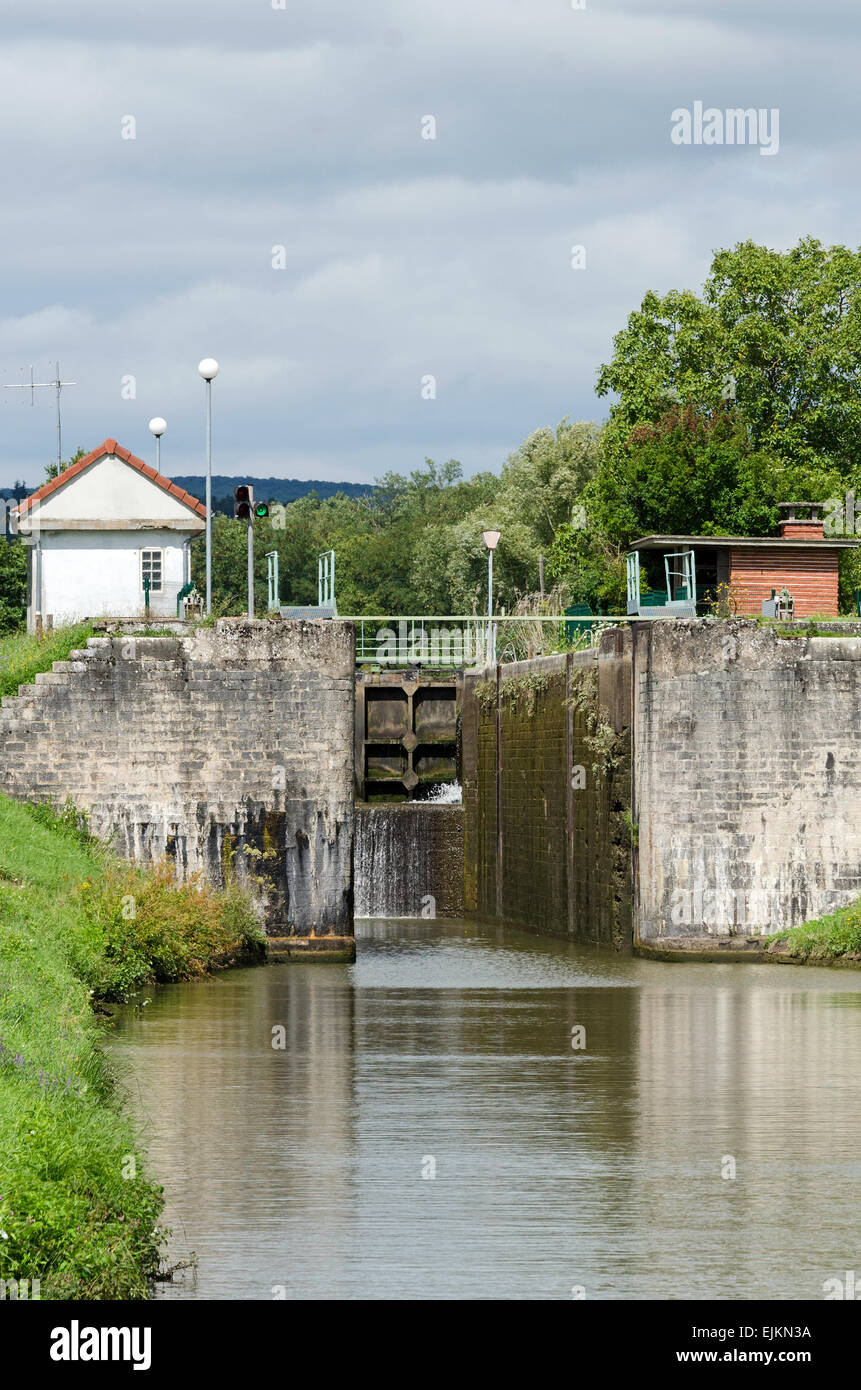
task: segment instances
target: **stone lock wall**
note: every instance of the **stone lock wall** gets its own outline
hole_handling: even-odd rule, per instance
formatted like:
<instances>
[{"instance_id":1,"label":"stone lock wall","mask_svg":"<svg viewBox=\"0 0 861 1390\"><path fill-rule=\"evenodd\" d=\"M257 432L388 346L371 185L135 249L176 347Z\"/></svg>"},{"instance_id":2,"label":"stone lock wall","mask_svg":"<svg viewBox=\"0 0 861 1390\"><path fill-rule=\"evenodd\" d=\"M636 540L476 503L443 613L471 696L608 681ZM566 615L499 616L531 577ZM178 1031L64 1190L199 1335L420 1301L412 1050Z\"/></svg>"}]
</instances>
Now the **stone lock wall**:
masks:
<instances>
[{"instance_id":1,"label":"stone lock wall","mask_svg":"<svg viewBox=\"0 0 861 1390\"><path fill-rule=\"evenodd\" d=\"M587 652L510 664L464 677L462 736L464 815L465 902L467 911L582 940L621 945L630 943L632 878L630 819L630 635L620 630L601 638L600 646Z\"/></svg>"},{"instance_id":2,"label":"stone lock wall","mask_svg":"<svg viewBox=\"0 0 861 1390\"><path fill-rule=\"evenodd\" d=\"M353 630L347 622L221 620L189 637L161 638L124 635L91 639L86 648L4 701L0 710L0 790L15 798L63 803L68 799L89 813L91 829L129 857L145 862L169 856L180 878L201 870L217 885L231 872L250 885L268 936L274 939L352 936L354 669Z\"/></svg>"},{"instance_id":3,"label":"stone lock wall","mask_svg":"<svg viewBox=\"0 0 861 1390\"><path fill-rule=\"evenodd\" d=\"M820 917L861 897L861 627L847 623L836 637L762 627L752 620L663 620L604 633L595 651L507 666L464 680L463 721L466 911L578 938L653 950L707 952L715 944L742 948L764 934ZM583 787L570 783L577 764L586 771Z\"/></svg>"},{"instance_id":4,"label":"stone lock wall","mask_svg":"<svg viewBox=\"0 0 861 1390\"><path fill-rule=\"evenodd\" d=\"M861 640L856 636L782 636L751 621L692 620L635 625L635 734L634 803L639 824L637 933L641 941L691 943L711 937L755 936L816 918L861 896Z\"/></svg>"}]
</instances>

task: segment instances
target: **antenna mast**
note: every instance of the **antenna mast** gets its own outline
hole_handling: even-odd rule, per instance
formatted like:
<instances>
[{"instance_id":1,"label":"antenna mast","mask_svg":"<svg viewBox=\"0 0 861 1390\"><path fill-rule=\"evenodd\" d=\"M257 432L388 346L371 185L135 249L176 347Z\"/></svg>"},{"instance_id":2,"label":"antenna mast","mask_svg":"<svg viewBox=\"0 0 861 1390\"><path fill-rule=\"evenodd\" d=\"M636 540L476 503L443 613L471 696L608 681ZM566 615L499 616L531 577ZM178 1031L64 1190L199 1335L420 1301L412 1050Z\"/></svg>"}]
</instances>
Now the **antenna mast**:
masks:
<instances>
[{"instance_id":1,"label":"antenna mast","mask_svg":"<svg viewBox=\"0 0 861 1390\"><path fill-rule=\"evenodd\" d=\"M62 461L61 401L61 390L65 387L74 386L78 383L70 381L66 382L61 380L60 365L57 360L55 380L49 382L39 383L34 381L33 364L29 366L29 382L15 383L3 383L3 389L29 389L31 394L31 407L35 404L35 389L52 388L56 393L57 463L57 468L59 473Z\"/></svg>"}]
</instances>

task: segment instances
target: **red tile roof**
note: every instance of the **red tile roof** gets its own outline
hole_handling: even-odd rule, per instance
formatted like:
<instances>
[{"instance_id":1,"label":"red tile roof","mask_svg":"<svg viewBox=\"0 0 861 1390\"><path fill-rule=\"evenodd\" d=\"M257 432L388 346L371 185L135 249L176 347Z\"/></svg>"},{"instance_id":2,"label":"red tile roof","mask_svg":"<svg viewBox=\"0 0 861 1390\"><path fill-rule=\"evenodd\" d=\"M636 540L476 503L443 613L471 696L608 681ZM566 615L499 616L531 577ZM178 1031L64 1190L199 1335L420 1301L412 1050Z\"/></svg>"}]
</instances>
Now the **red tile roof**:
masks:
<instances>
[{"instance_id":1,"label":"red tile roof","mask_svg":"<svg viewBox=\"0 0 861 1390\"><path fill-rule=\"evenodd\" d=\"M115 455L140 472L165 491L190 508L198 515L205 518L206 512L204 504L123 447L118 445L116 439L108 438L102 444L42 486L18 505L19 517L24 515L34 502L41 502L99 459L109 455Z\"/></svg>"}]
</instances>

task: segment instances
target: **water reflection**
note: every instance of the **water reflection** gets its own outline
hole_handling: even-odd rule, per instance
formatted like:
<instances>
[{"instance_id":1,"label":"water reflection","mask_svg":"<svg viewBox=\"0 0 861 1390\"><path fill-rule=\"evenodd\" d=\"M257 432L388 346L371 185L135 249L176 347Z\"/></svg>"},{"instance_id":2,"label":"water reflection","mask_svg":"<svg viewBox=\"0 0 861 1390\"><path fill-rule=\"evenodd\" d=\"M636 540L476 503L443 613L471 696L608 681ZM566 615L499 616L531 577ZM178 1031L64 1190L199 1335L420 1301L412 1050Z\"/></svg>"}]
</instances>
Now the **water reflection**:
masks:
<instances>
[{"instance_id":1,"label":"water reflection","mask_svg":"<svg viewBox=\"0 0 861 1390\"><path fill-rule=\"evenodd\" d=\"M120 1020L113 1045L134 1102L147 1117L151 1161L168 1194L174 1256L198 1252L198 1278L163 1290L166 1297L286 1298L570 1298L573 1284L597 1298L820 1298L822 1282L861 1261L856 1224L861 1168L861 975L778 966L664 965L476 924L384 921L361 924L356 966L274 966L231 973L209 984L165 987L143 1012ZM585 1049L571 1047L574 1028L585 1029Z\"/></svg>"}]
</instances>

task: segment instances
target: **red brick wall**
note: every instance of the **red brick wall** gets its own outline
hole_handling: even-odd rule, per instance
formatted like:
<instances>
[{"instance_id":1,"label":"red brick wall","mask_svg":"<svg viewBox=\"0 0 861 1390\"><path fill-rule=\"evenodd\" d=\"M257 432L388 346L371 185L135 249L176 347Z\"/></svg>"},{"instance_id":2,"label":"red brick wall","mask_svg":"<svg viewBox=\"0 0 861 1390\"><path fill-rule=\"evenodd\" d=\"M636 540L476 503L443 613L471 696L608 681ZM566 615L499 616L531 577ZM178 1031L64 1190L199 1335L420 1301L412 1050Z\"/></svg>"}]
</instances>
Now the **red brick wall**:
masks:
<instances>
[{"instance_id":1,"label":"red brick wall","mask_svg":"<svg viewBox=\"0 0 861 1390\"><path fill-rule=\"evenodd\" d=\"M822 521L813 522L809 520L797 520L793 522L780 522L780 533L782 538L789 539L818 540L824 539L824 525Z\"/></svg>"},{"instance_id":2,"label":"red brick wall","mask_svg":"<svg viewBox=\"0 0 861 1390\"><path fill-rule=\"evenodd\" d=\"M771 598L772 590L779 591L785 586L795 600L794 617L807 617L815 613L833 615L838 614L838 550L827 548L806 550L787 548L756 549L739 547L732 549L730 559L730 578L733 585L743 596L738 611L740 616L761 616L762 600Z\"/></svg>"}]
</instances>

